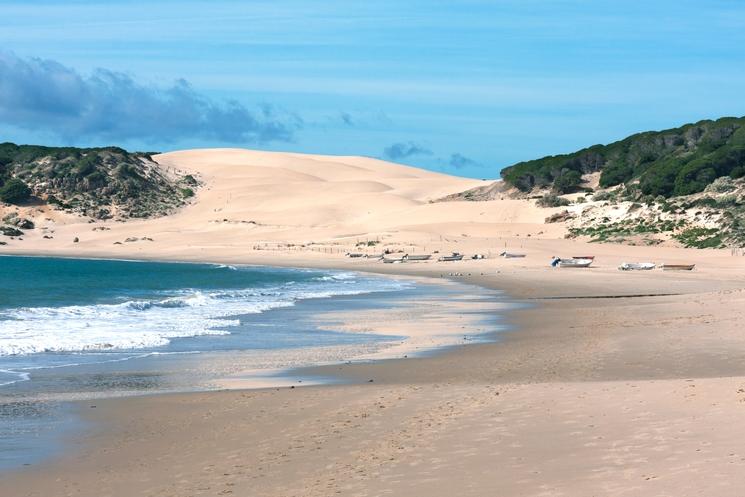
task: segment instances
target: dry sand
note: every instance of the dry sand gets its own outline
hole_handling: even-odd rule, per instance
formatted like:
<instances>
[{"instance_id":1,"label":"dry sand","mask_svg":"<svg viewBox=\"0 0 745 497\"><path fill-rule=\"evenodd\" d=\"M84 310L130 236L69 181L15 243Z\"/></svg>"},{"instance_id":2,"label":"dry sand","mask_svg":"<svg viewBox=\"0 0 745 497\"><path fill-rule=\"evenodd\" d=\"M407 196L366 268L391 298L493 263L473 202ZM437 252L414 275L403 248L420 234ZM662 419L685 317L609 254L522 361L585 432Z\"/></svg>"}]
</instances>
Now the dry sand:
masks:
<instances>
[{"instance_id":1,"label":"dry sand","mask_svg":"<svg viewBox=\"0 0 745 497\"><path fill-rule=\"evenodd\" d=\"M55 239L41 239L41 230L1 248L0 252L238 262L341 268L447 278L504 290L532 306L509 314L513 328L498 343L466 346L433 357L316 368L314 374L336 374L353 382L346 385L169 395L101 401L86 413L95 428L61 459L2 478L0 496L193 496L466 495L471 496L744 495L745 417L745 336L741 325L745 311L745 260L726 251L596 245L563 239L563 226L542 224L547 213L526 201L432 203L428 201L481 184L369 159L215 150L170 153L159 157L160 163L199 174L205 184L194 204L168 219L105 224L111 230L91 231L96 225L65 218L46 222ZM505 248L526 252L526 259L383 265L341 256L359 241L381 240L370 252L389 246L413 252L437 250L495 254ZM697 262L697 270L690 273L649 272L623 273L614 269L620 261ZM551 255L569 256L596 254L596 268L585 270L551 269L545 265ZM155 240L112 245L133 235ZM399 319L396 326L422 326L414 320ZM361 317L353 317L346 325L360 326Z\"/></svg>"}]
</instances>

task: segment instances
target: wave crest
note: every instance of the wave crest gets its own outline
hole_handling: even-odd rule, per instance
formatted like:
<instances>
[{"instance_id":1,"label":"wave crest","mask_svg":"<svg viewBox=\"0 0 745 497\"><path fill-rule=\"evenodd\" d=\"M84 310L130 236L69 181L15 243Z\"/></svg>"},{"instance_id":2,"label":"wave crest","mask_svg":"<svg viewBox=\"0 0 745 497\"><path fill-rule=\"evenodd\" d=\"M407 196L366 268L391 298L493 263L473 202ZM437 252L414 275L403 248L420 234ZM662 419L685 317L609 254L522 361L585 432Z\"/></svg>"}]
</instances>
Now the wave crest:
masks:
<instances>
[{"instance_id":1,"label":"wave crest","mask_svg":"<svg viewBox=\"0 0 745 497\"><path fill-rule=\"evenodd\" d=\"M274 287L214 290L185 289L160 298L129 300L125 302L78 306L17 308L0 311L0 356L55 352L77 352L155 348L165 346L174 338L230 334L230 328L241 324L237 316L264 312L271 309L292 306L298 300L398 290L405 288L407 284L396 280L359 277L353 273L332 273L304 282L293 281Z\"/></svg>"}]
</instances>

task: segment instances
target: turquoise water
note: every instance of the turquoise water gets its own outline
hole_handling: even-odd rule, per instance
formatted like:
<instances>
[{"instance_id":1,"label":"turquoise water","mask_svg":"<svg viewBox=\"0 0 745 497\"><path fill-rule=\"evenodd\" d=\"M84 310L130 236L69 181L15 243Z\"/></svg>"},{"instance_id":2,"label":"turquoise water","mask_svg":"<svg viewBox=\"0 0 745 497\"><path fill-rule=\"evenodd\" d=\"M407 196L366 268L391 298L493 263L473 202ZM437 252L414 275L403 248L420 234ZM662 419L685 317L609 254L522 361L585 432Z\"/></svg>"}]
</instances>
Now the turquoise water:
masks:
<instances>
[{"instance_id":1,"label":"turquoise water","mask_svg":"<svg viewBox=\"0 0 745 497\"><path fill-rule=\"evenodd\" d=\"M347 272L223 265L22 257L0 257L0 469L37 460L59 446L59 436L78 424L67 401L126 394L211 388L213 380L251 369L279 369L338 361L377 350L392 341L392 337L327 331L314 319L319 313L391 305L397 298L420 290L408 282Z\"/></svg>"},{"instance_id":2,"label":"turquoise water","mask_svg":"<svg viewBox=\"0 0 745 497\"><path fill-rule=\"evenodd\" d=\"M271 330L253 333L247 342L239 317L291 306L302 300L404 290L408 284L395 280L367 277L353 273L243 266L46 258L4 257L0 260L0 375L0 385L24 379L20 371L14 379L11 366L37 366L65 364L72 356L75 363L104 355L138 352L180 352L210 350L217 346L241 348L276 348L322 343L330 335L321 333L310 336L299 334L293 337L272 335ZM241 334L241 344L223 340L178 341L185 338L229 336ZM345 334L333 334L336 339L346 341L351 338Z\"/></svg>"}]
</instances>

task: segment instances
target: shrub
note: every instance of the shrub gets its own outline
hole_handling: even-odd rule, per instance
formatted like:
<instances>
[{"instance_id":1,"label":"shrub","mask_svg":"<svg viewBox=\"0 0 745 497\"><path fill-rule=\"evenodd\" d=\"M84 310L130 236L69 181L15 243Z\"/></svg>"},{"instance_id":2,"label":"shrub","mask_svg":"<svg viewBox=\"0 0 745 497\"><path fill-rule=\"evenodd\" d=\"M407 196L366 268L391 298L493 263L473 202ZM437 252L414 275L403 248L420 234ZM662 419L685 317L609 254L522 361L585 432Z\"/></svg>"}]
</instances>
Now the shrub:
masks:
<instances>
[{"instance_id":1,"label":"shrub","mask_svg":"<svg viewBox=\"0 0 745 497\"><path fill-rule=\"evenodd\" d=\"M553 187L556 192L561 193L570 193L576 191L582 181L581 174L577 171L573 170L563 171L559 177L555 179Z\"/></svg>"},{"instance_id":2,"label":"shrub","mask_svg":"<svg viewBox=\"0 0 745 497\"><path fill-rule=\"evenodd\" d=\"M18 204L27 201L31 195L31 189L21 180L17 178L12 178L5 183L0 190L0 200L10 204Z\"/></svg>"},{"instance_id":3,"label":"shrub","mask_svg":"<svg viewBox=\"0 0 745 497\"><path fill-rule=\"evenodd\" d=\"M536 201L539 207L550 208L566 206L570 205L570 202L566 199L557 196L553 194L546 194Z\"/></svg>"},{"instance_id":4,"label":"shrub","mask_svg":"<svg viewBox=\"0 0 745 497\"><path fill-rule=\"evenodd\" d=\"M716 200L716 207L721 209L728 208L736 208L739 204L737 195L732 194L728 195L725 195L717 199Z\"/></svg>"},{"instance_id":5,"label":"shrub","mask_svg":"<svg viewBox=\"0 0 745 497\"><path fill-rule=\"evenodd\" d=\"M599 183L601 187L605 187L614 186L625 182L631 179L634 174L633 168L629 165L624 163L612 163L602 171Z\"/></svg>"},{"instance_id":6,"label":"shrub","mask_svg":"<svg viewBox=\"0 0 745 497\"><path fill-rule=\"evenodd\" d=\"M615 192L607 191L601 191L596 193L592 196L592 200L595 201L599 201L614 200L615 198Z\"/></svg>"},{"instance_id":7,"label":"shrub","mask_svg":"<svg viewBox=\"0 0 745 497\"><path fill-rule=\"evenodd\" d=\"M706 187L716 179L718 175L716 170L707 162L696 163L692 162L682 168L675 181L674 192L675 195L687 195L703 191Z\"/></svg>"},{"instance_id":8,"label":"shrub","mask_svg":"<svg viewBox=\"0 0 745 497\"><path fill-rule=\"evenodd\" d=\"M687 248L719 248L723 246L723 241L721 235L720 230L715 228L710 228L692 227L672 236Z\"/></svg>"},{"instance_id":9,"label":"shrub","mask_svg":"<svg viewBox=\"0 0 745 497\"><path fill-rule=\"evenodd\" d=\"M733 179L727 176L723 176L715 180L705 188L705 192L720 193L727 193L733 191L736 187L734 183Z\"/></svg>"}]
</instances>

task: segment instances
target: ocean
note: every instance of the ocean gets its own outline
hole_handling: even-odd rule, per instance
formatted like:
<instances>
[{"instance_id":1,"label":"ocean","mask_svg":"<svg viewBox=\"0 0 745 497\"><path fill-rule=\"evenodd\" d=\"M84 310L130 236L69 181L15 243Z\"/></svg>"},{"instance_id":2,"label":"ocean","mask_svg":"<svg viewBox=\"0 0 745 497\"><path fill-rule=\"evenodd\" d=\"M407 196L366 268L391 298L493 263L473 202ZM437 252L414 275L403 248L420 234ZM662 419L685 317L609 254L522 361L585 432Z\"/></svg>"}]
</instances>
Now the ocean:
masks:
<instances>
[{"instance_id":1,"label":"ocean","mask_svg":"<svg viewBox=\"0 0 745 497\"><path fill-rule=\"evenodd\" d=\"M311 337L313 342L349 339L341 334L274 336L269 329L256 334L241 328L241 315L259 314L274 309L291 306L301 300L404 290L410 285L401 281L363 276L356 273L225 265L22 257L3 257L0 261L0 385L27 380L29 370L38 367L62 366L73 363L120 360L135 354L200 351L203 345L209 349L219 346L207 340L183 342L178 340L195 337L243 335L239 348L270 348L304 346ZM222 344L229 347L237 345L225 340Z\"/></svg>"},{"instance_id":2,"label":"ocean","mask_svg":"<svg viewBox=\"0 0 745 497\"><path fill-rule=\"evenodd\" d=\"M327 299L403 292L412 288L412 283L345 272L224 265L51 258L0 256L0 469L48 452L54 444L45 434L60 433L73 428L65 401L94 397L165 391L184 391L210 388L210 380L244 368L274 370L319 362L331 362L380 347L392 338L323 330L310 322L308 312L274 314L269 311L301 307L302 302L321 302ZM237 350L243 352L241 360L229 360ZM40 438L48 447L37 447ZM213 359L206 368L204 357Z\"/></svg>"},{"instance_id":3,"label":"ocean","mask_svg":"<svg viewBox=\"0 0 745 497\"><path fill-rule=\"evenodd\" d=\"M225 388L224 379L270 379L274 385L295 368L371 357L402 342L406 337L344 331L323 319L337 312L364 312L394 309L404 302L427 303L440 309L441 303L473 298L457 289L396 278L372 276L354 272L232 265L0 256L0 471L33 464L65 448L64 440L85 429L76 410L76 401L105 397ZM293 376L291 382L335 381L317 378L299 379ZM443 343L456 343L463 338L457 332Z\"/></svg>"}]
</instances>

